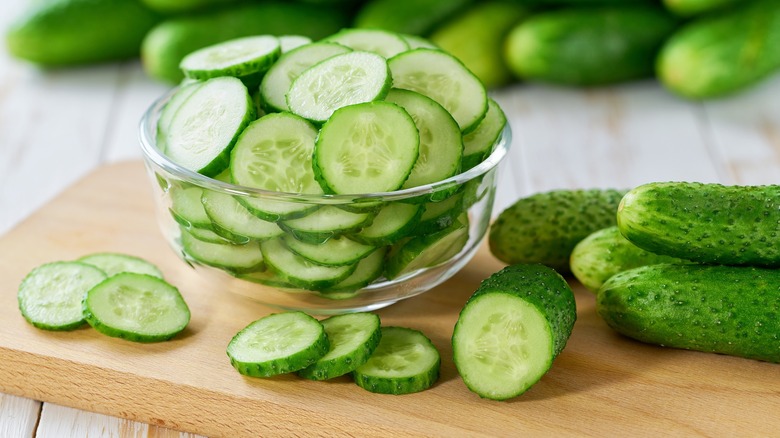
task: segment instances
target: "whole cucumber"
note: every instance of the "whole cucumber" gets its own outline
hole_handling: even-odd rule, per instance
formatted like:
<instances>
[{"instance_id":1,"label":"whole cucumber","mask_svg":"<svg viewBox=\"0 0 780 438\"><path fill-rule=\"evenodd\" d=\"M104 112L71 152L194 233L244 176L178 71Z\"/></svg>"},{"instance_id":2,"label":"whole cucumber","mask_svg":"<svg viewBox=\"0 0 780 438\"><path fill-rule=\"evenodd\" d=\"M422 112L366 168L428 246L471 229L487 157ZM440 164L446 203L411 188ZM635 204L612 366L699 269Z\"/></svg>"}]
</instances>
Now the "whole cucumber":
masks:
<instances>
[{"instance_id":1,"label":"whole cucumber","mask_svg":"<svg viewBox=\"0 0 780 438\"><path fill-rule=\"evenodd\" d=\"M109 61L130 58L138 55L144 35L162 18L135 0L51 0L35 3L22 15L9 25L6 35L6 42L10 55L44 66L65 66Z\"/></svg>"},{"instance_id":2,"label":"whole cucumber","mask_svg":"<svg viewBox=\"0 0 780 438\"><path fill-rule=\"evenodd\" d=\"M426 35L437 26L441 24L463 8L475 2L475 0L370 0L360 8L354 19L354 26L360 28L377 28L402 33L416 35Z\"/></svg>"},{"instance_id":3,"label":"whole cucumber","mask_svg":"<svg viewBox=\"0 0 780 438\"><path fill-rule=\"evenodd\" d=\"M617 222L622 234L636 245L649 251L704 263L780 267L780 185L754 186L729 186L688 182L646 183L629 191L622 200L618 209Z\"/></svg>"},{"instance_id":4,"label":"whole cucumber","mask_svg":"<svg viewBox=\"0 0 780 438\"><path fill-rule=\"evenodd\" d=\"M608 325L620 333L643 342L670 347L725 354L771 362L780 362L780 270L714 265L683 265L663 264L637 268L617 274L608 280L597 294L596 310Z\"/></svg>"},{"instance_id":5,"label":"whole cucumber","mask_svg":"<svg viewBox=\"0 0 780 438\"><path fill-rule=\"evenodd\" d=\"M241 5L201 14L171 18L161 23L149 32L143 42L141 53L144 67L147 74L156 79L169 82L178 82L184 77L179 67L180 60L189 53L200 48L239 37L262 34L283 35L297 34L319 39L334 33L349 23L348 14L337 8L307 4L273 1L266 1L261 3Z\"/></svg>"},{"instance_id":6,"label":"whole cucumber","mask_svg":"<svg viewBox=\"0 0 780 438\"><path fill-rule=\"evenodd\" d=\"M625 6L621 7L577 8L563 9L540 13L522 22L509 33L505 47L505 57L510 70L520 79L535 80L568 85L591 86L614 83L652 76L654 71L654 60L658 51L666 39L677 27L677 20L661 8L650 6Z\"/></svg>"},{"instance_id":7,"label":"whole cucumber","mask_svg":"<svg viewBox=\"0 0 780 438\"><path fill-rule=\"evenodd\" d=\"M244 0L139 0L144 4L151 9L162 13L171 14L178 14L196 11L207 7L218 6L239 2Z\"/></svg>"},{"instance_id":8,"label":"whole cucumber","mask_svg":"<svg viewBox=\"0 0 780 438\"><path fill-rule=\"evenodd\" d=\"M681 16L692 16L701 14L720 9L728 5L740 3L740 0L663 0L663 3L666 8L675 14Z\"/></svg>"},{"instance_id":9,"label":"whole cucumber","mask_svg":"<svg viewBox=\"0 0 780 438\"><path fill-rule=\"evenodd\" d=\"M682 96L701 99L721 96L741 90L754 84L780 69L780 0L756 0L717 14L696 19L682 28L667 41L659 55L657 65L657 75L667 88Z\"/></svg>"},{"instance_id":10,"label":"whole cucumber","mask_svg":"<svg viewBox=\"0 0 780 438\"><path fill-rule=\"evenodd\" d=\"M500 213L491 227L488 240L491 252L498 259L508 264L529 263L539 263L549 266L562 273L569 273L569 260L572 249L578 242L597 230L615 225L617 208L621 198L625 192L612 189L577 189L573 190L556 190L539 193L520 199Z\"/></svg>"}]
</instances>

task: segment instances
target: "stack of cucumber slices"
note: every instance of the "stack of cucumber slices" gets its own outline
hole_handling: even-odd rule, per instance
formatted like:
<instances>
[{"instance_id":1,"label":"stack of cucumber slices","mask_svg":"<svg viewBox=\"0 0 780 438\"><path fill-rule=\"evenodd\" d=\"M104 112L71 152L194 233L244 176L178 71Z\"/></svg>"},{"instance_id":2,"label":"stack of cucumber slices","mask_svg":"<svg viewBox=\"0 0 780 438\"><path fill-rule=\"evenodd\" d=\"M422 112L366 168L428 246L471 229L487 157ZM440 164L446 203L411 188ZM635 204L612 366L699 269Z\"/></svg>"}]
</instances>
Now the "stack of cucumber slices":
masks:
<instances>
[{"instance_id":1,"label":"stack of cucumber slices","mask_svg":"<svg viewBox=\"0 0 780 438\"><path fill-rule=\"evenodd\" d=\"M465 249L470 237L469 207L486 196L492 188L478 177L460 184L436 184L479 164L491 154L507 122L501 108L488 97L482 83L454 57L417 38L380 30L346 29L320 41L311 42L290 37L256 36L233 40L199 50L184 58L180 66L188 78L167 101L157 121L157 148L179 167L254 191L254 195L207 188L176 181L169 188L171 214L181 228L180 244L186 259L222 269L240 278L277 287L317 291L329 298L343 298L383 277L392 280L450 261ZM409 196L394 196L391 201L380 195L421 186L434 187Z\"/></svg>"}]
</instances>

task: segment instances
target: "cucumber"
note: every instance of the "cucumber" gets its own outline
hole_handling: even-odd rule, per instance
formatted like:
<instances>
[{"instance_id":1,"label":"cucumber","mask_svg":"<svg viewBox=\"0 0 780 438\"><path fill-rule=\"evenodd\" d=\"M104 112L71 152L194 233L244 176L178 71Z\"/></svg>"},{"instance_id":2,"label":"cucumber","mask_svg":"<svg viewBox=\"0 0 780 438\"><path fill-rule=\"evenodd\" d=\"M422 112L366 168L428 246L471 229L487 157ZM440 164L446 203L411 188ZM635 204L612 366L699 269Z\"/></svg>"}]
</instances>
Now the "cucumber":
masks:
<instances>
[{"instance_id":1,"label":"cucumber","mask_svg":"<svg viewBox=\"0 0 780 438\"><path fill-rule=\"evenodd\" d=\"M467 218L464 214L461 219L444 229L431 234L416 237L396 243L388 257L385 268L385 276L390 279L398 278L424 268L435 266L449 260L461 251L468 241L469 234Z\"/></svg>"},{"instance_id":2,"label":"cucumber","mask_svg":"<svg viewBox=\"0 0 780 438\"><path fill-rule=\"evenodd\" d=\"M682 259L653 253L638 247L623 237L618 228L613 226L595 232L578 243L572 251L570 261L570 268L573 275L591 292L597 292L606 280L617 273L641 266L668 263L688 263Z\"/></svg>"},{"instance_id":3,"label":"cucumber","mask_svg":"<svg viewBox=\"0 0 780 438\"><path fill-rule=\"evenodd\" d=\"M363 258L375 251L375 247L356 242L346 237L337 237L331 238L320 244L305 243L288 234L283 238L284 242L290 250L313 263L326 266L336 266L351 265L357 263Z\"/></svg>"},{"instance_id":4,"label":"cucumber","mask_svg":"<svg viewBox=\"0 0 780 438\"><path fill-rule=\"evenodd\" d=\"M483 281L464 306L459 316L452 335L453 357L457 370L467 387L482 398L504 400L520 395L541 379L564 348L570 336L577 316L575 300L571 289L563 278L548 266L523 264L506 267Z\"/></svg>"},{"instance_id":5,"label":"cucumber","mask_svg":"<svg viewBox=\"0 0 780 438\"><path fill-rule=\"evenodd\" d=\"M688 182L647 183L629 191L621 201L617 216L617 222L622 234L634 244L649 251L704 263L710 263L780 267L780 185L754 186L729 186Z\"/></svg>"},{"instance_id":6,"label":"cucumber","mask_svg":"<svg viewBox=\"0 0 780 438\"><path fill-rule=\"evenodd\" d=\"M421 205L409 204L398 202L391 202L383 207L378 211L371 224L359 230L357 233L349 236L355 240L369 245L378 246L389 245L410 234L416 229L416 226L424 210Z\"/></svg>"},{"instance_id":7,"label":"cucumber","mask_svg":"<svg viewBox=\"0 0 780 438\"><path fill-rule=\"evenodd\" d=\"M161 111L160 116L157 122L156 137L156 145L159 150L164 153L166 149L167 137L169 133L171 123L175 114L181 106L202 84L201 82L192 82L194 83L182 84L180 87L171 97Z\"/></svg>"},{"instance_id":8,"label":"cucumber","mask_svg":"<svg viewBox=\"0 0 780 438\"><path fill-rule=\"evenodd\" d=\"M699 15L721 9L729 5L735 5L741 3L739 0L663 0L663 5L674 14L685 17Z\"/></svg>"},{"instance_id":9,"label":"cucumber","mask_svg":"<svg viewBox=\"0 0 780 438\"><path fill-rule=\"evenodd\" d=\"M612 189L562 189L538 193L518 200L512 205L501 212L491 227L488 240L491 252L498 259L508 264L529 263L539 263L549 266L562 273L568 273L570 254L576 244L590 234L603 228L616 225L616 217L617 209L624 192Z\"/></svg>"},{"instance_id":10,"label":"cucumber","mask_svg":"<svg viewBox=\"0 0 780 438\"><path fill-rule=\"evenodd\" d=\"M688 23L667 41L658 57L657 64L657 76L668 89L684 97L702 99L717 97L740 91L762 80L780 69L780 51L776 50L780 42L780 4L773 0L760 0L751 2L741 2L739 6L722 12L701 17Z\"/></svg>"},{"instance_id":11,"label":"cucumber","mask_svg":"<svg viewBox=\"0 0 780 438\"><path fill-rule=\"evenodd\" d=\"M142 5L136 0L47 0L30 5L24 13L11 22L7 29L5 37L8 50L11 55L40 65L52 67L103 62L130 58L138 56L143 38L160 20L160 16Z\"/></svg>"},{"instance_id":12,"label":"cucumber","mask_svg":"<svg viewBox=\"0 0 780 438\"><path fill-rule=\"evenodd\" d=\"M665 40L677 27L677 20L661 8L649 6L616 6L596 8L571 8L539 13L522 22L510 32L506 40L505 54L508 67L518 78L526 80L538 80L567 85L590 86L608 84L652 76L654 72L654 59Z\"/></svg>"},{"instance_id":13,"label":"cucumber","mask_svg":"<svg viewBox=\"0 0 780 438\"><path fill-rule=\"evenodd\" d=\"M169 195L171 200L170 212L175 221L187 229L195 228L211 230L212 223L203 206L201 200L204 190L196 186L172 186L169 191Z\"/></svg>"},{"instance_id":14,"label":"cucumber","mask_svg":"<svg viewBox=\"0 0 780 438\"><path fill-rule=\"evenodd\" d=\"M359 261L355 269L351 275L335 285L323 290L322 295L323 297L336 299L346 293L347 298L352 297L354 292L370 284L382 275L384 267L385 256L387 252L386 246L376 250Z\"/></svg>"},{"instance_id":15,"label":"cucumber","mask_svg":"<svg viewBox=\"0 0 780 438\"><path fill-rule=\"evenodd\" d=\"M478 125L475 130L463 136L463 140L464 148L461 171L467 170L479 164L489 156L506 126L507 120L503 111L500 107L494 100L489 98L488 101L488 110L485 117Z\"/></svg>"},{"instance_id":16,"label":"cucumber","mask_svg":"<svg viewBox=\"0 0 780 438\"><path fill-rule=\"evenodd\" d=\"M313 244L321 244L332 238L357 230L370 223L374 216L369 213L359 213L347 211L334 206L324 205L309 215L299 218L280 222L279 226L296 239Z\"/></svg>"},{"instance_id":17,"label":"cucumber","mask_svg":"<svg viewBox=\"0 0 780 438\"><path fill-rule=\"evenodd\" d=\"M419 236L431 234L451 226L465 210L463 202L464 198L463 193L459 193L437 202L428 202L423 205L424 211L419 219L419 223L413 232L414 235Z\"/></svg>"},{"instance_id":18,"label":"cucumber","mask_svg":"<svg viewBox=\"0 0 780 438\"><path fill-rule=\"evenodd\" d=\"M205 9L211 7L240 2L241 0L141 0L139 1L151 9L161 13L173 15L178 14L188 13Z\"/></svg>"},{"instance_id":19,"label":"cucumber","mask_svg":"<svg viewBox=\"0 0 780 438\"><path fill-rule=\"evenodd\" d=\"M130 272L154 276L163 279L163 275L159 268L151 263L139 257L118 253L113 253L103 252L86 255L76 260L79 262L89 264L103 271L108 277L125 272Z\"/></svg>"},{"instance_id":20,"label":"cucumber","mask_svg":"<svg viewBox=\"0 0 780 438\"><path fill-rule=\"evenodd\" d=\"M306 36L300 35L282 35L278 37L280 43L281 49L281 53L283 54L293 50L301 46L310 44L312 43L312 39Z\"/></svg>"},{"instance_id":21,"label":"cucumber","mask_svg":"<svg viewBox=\"0 0 780 438\"><path fill-rule=\"evenodd\" d=\"M780 362L780 349L778 345L780 297L778 286L780 282L780 270L749 267L662 264L642 267L619 273L608 280L597 293L596 310L608 325L620 333L643 342L669 347L724 354L776 363Z\"/></svg>"},{"instance_id":22,"label":"cucumber","mask_svg":"<svg viewBox=\"0 0 780 438\"><path fill-rule=\"evenodd\" d=\"M158 277L135 273L121 273L110 277L89 290L83 300L83 311L85 320L96 330L103 334L136 342L157 342L169 340L186 328L190 320L190 311L179 290Z\"/></svg>"},{"instance_id":23,"label":"cucumber","mask_svg":"<svg viewBox=\"0 0 780 438\"><path fill-rule=\"evenodd\" d=\"M323 290L335 285L350 276L356 270L356 265L332 266L324 266L315 264L291 251L284 243L282 239L279 238L262 242L260 246L266 263L285 282L300 288L310 290Z\"/></svg>"},{"instance_id":24,"label":"cucumber","mask_svg":"<svg viewBox=\"0 0 780 438\"><path fill-rule=\"evenodd\" d=\"M217 234L233 242L240 243L246 243L252 240L265 240L283 235L284 231L275 223L263 220L254 215L248 210L233 196L223 193L205 189L200 199L206 214L212 221L212 227Z\"/></svg>"},{"instance_id":25,"label":"cucumber","mask_svg":"<svg viewBox=\"0 0 780 438\"><path fill-rule=\"evenodd\" d=\"M428 39L417 35L407 34L398 34L406 41L409 46L411 50L419 48L437 49L439 48Z\"/></svg>"},{"instance_id":26,"label":"cucumber","mask_svg":"<svg viewBox=\"0 0 780 438\"><path fill-rule=\"evenodd\" d=\"M251 241L242 245L227 243L217 243L200 240L182 228L180 237L183 253L189 258L206 265L220 268L235 272L249 272L264 269L264 261L258 241Z\"/></svg>"},{"instance_id":27,"label":"cucumber","mask_svg":"<svg viewBox=\"0 0 780 438\"><path fill-rule=\"evenodd\" d=\"M471 4L476 0L368 0L359 10L354 20L354 25L359 28L369 28L384 29L394 32L416 35L426 35L439 25L446 22L456 13Z\"/></svg>"},{"instance_id":28,"label":"cucumber","mask_svg":"<svg viewBox=\"0 0 780 438\"><path fill-rule=\"evenodd\" d=\"M337 43L355 50L366 51L375 53L385 58L389 58L399 53L409 50L410 46L403 37L395 33L379 29L344 29L339 32L324 39L324 41Z\"/></svg>"},{"instance_id":29,"label":"cucumber","mask_svg":"<svg viewBox=\"0 0 780 438\"><path fill-rule=\"evenodd\" d=\"M225 76L239 77L265 73L281 54L281 45L278 38L268 35L260 35L233 39L199 49L189 54L182 59L180 66L186 77L198 80L204 80L216 77Z\"/></svg>"}]
</instances>

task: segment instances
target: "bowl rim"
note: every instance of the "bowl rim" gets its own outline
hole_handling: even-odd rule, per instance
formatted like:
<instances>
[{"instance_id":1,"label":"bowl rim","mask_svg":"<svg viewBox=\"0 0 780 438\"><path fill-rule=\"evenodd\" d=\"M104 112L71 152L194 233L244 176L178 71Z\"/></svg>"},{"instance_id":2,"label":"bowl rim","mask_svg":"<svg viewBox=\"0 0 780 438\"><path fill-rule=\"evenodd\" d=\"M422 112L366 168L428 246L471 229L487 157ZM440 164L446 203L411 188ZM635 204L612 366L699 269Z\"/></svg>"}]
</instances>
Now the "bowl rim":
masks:
<instances>
[{"instance_id":1,"label":"bowl rim","mask_svg":"<svg viewBox=\"0 0 780 438\"><path fill-rule=\"evenodd\" d=\"M180 87L174 87L154 101L141 116L139 127L139 138L144 159L149 163L158 167L181 180L203 188L240 196L275 198L283 201L340 204L347 204L359 201L389 201L413 198L423 195L428 195L460 185L483 175L497 167L508 153L512 138L510 125L508 121L494 144L493 150L487 158L477 165L466 171L434 183L394 191L353 194L308 194L272 191L237 185L208 177L186 168L172 161L156 145L156 135L157 121L164 106Z\"/></svg>"}]
</instances>

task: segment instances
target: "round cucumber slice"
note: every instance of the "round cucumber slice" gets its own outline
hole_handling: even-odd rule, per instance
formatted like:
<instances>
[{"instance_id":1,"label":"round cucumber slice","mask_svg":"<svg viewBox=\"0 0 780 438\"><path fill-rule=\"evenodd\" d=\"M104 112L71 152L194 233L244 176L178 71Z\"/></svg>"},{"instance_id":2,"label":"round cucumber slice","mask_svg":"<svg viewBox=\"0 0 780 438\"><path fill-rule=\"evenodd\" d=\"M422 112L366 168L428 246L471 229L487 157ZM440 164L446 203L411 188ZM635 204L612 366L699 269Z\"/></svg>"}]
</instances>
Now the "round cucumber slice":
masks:
<instances>
[{"instance_id":1,"label":"round cucumber slice","mask_svg":"<svg viewBox=\"0 0 780 438\"><path fill-rule=\"evenodd\" d=\"M287 231L291 235L301 241L313 244L320 244L325 242L330 239L360 228L364 226L372 220L374 214L347 211L333 206L323 206L312 213L300 218L285 221L279 223L280 227Z\"/></svg>"},{"instance_id":2,"label":"round cucumber slice","mask_svg":"<svg viewBox=\"0 0 780 438\"><path fill-rule=\"evenodd\" d=\"M301 46L306 45L312 43L311 38L301 35L283 35L278 37L281 49L282 54L289 52Z\"/></svg>"},{"instance_id":3,"label":"round cucumber slice","mask_svg":"<svg viewBox=\"0 0 780 438\"><path fill-rule=\"evenodd\" d=\"M326 38L325 41L334 42L353 49L375 53L385 58L390 58L399 53L407 51L410 47L406 39L399 35L389 31L377 29L345 29Z\"/></svg>"},{"instance_id":4,"label":"round cucumber slice","mask_svg":"<svg viewBox=\"0 0 780 438\"><path fill-rule=\"evenodd\" d=\"M185 56L180 63L180 67L185 75L190 78L201 80L222 76L240 77L264 72L278 59L281 53L280 41L277 37L268 35L260 35L233 39L199 49Z\"/></svg>"},{"instance_id":5,"label":"round cucumber slice","mask_svg":"<svg viewBox=\"0 0 780 438\"><path fill-rule=\"evenodd\" d=\"M469 236L467 225L458 220L447 228L434 233L413 238L403 242L392 250L386 265L385 275L389 278L393 279L409 273L447 261L458 253L466 245Z\"/></svg>"},{"instance_id":6,"label":"round cucumber slice","mask_svg":"<svg viewBox=\"0 0 780 438\"><path fill-rule=\"evenodd\" d=\"M334 266L324 266L315 264L291 251L280 238L262 242L260 246L266 263L287 282L303 289L312 290L322 290L337 284L352 274L356 268L356 265Z\"/></svg>"},{"instance_id":7,"label":"round cucumber slice","mask_svg":"<svg viewBox=\"0 0 780 438\"><path fill-rule=\"evenodd\" d=\"M436 49L440 49L433 42L426 38L417 35L405 34L399 34L406 42L409 46L410 50L421 48Z\"/></svg>"},{"instance_id":8,"label":"round cucumber slice","mask_svg":"<svg viewBox=\"0 0 780 438\"><path fill-rule=\"evenodd\" d=\"M336 266L351 265L356 263L374 251L376 248L372 246L359 243L344 237L337 237L331 238L320 244L305 243L295 238L291 235L286 235L283 239L285 243L290 250L314 263L326 266Z\"/></svg>"},{"instance_id":9,"label":"round cucumber slice","mask_svg":"<svg viewBox=\"0 0 780 438\"><path fill-rule=\"evenodd\" d=\"M196 186L177 186L170 187L169 194L171 201L170 213L176 222L187 228L192 228L211 229L211 220L206 213L201 202L201 198L203 194L203 189Z\"/></svg>"},{"instance_id":10,"label":"round cucumber slice","mask_svg":"<svg viewBox=\"0 0 780 438\"><path fill-rule=\"evenodd\" d=\"M463 136L464 152L463 151L462 171L472 168L482 162L492 151L494 146L505 126L507 122L506 116L500 107L494 100L489 98L488 101L488 110L485 117L473 131Z\"/></svg>"},{"instance_id":11,"label":"round cucumber slice","mask_svg":"<svg viewBox=\"0 0 780 438\"><path fill-rule=\"evenodd\" d=\"M375 246L389 245L412 233L424 210L421 205L398 202L391 202L380 209L370 226L365 227L351 236L354 240Z\"/></svg>"},{"instance_id":12,"label":"round cucumber slice","mask_svg":"<svg viewBox=\"0 0 780 438\"><path fill-rule=\"evenodd\" d=\"M170 100L166 103L161 112L157 123L156 138L156 145L159 150L164 153L166 149L168 133L174 116L183 103L203 84L200 81L183 85L171 96Z\"/></svg>"},{"instance_id":13,"label":"round cucumber slice","mask_svg":"<svg viewBox=\"0 0 780 438\"><path fill-rule=\"evenodd\" d=\"M215 243L199 240L185 230L181 229L181 242L184 253L196 261L211 266L238 272L245 272L259 270L264 268L263 258L258 241L251 241L242 245L223 243Z\"/></svg>"},{"instance_id":14,"label":"round cucumber slice","mask_svg":"<svg viewBox=\"0 0 780 438\"><path fill-rule=\"evenodd\" d=\"M164 278L162 272L153 264L139 257L117 253L95 253L79 258L77 262L85 263L96 267L104 272L108 277L124 272L131 272L150 275L160 278Z\"/></svg>"},{"instance_id":15,"label":"round cucumber slice","mask_svg":"<svg viewBox=\"0 0 780 438\"><path fill-rule=\"evenodd\" d=\"M355 270L351 275L335 285L327 289L322 291L322 296L333 299L348 298L354 296L352 293L368 285L381 276L383 272L385 256L388 248L384 247L376 250L359 261Z\"/></svg>"},{"instance_id":16,"label":"round cucumber slice","mask_svg":"<svg viewBox=\"0 0 780 438\"><path fill-rule=\"evenodd\" d=\"M276 223L262 220L248 211L236 198L230 195L209 190L204 190L201 201L207 215L212 221L215 232L234 242L246 243L251 240L264 240L280 236L285 233Z\"/></svg>"}]
</instances>

